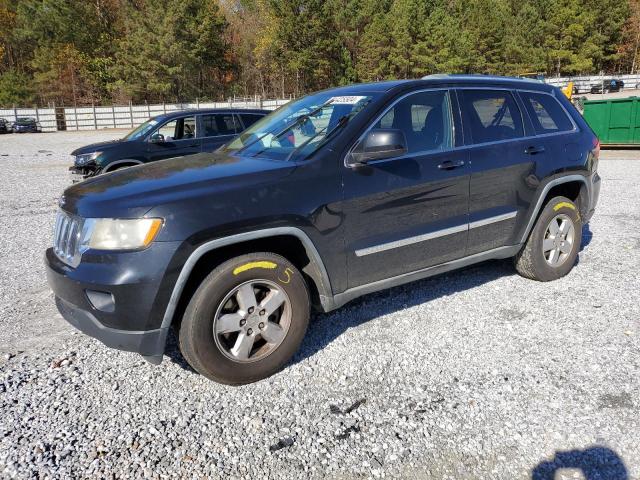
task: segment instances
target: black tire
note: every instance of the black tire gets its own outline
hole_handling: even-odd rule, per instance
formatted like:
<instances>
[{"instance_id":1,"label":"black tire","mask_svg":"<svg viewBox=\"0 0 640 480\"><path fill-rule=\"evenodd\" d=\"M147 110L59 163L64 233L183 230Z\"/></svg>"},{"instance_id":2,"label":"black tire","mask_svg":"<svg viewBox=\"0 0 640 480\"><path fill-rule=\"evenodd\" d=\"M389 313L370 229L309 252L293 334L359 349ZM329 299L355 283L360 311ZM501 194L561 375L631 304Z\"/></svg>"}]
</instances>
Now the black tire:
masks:
<instances>
[{"instance_id":1,"label":"black tire","mask_svg":"<svg viewBox=\"0 0 640 480\"><path fill-rule=\"evenodd\" d=\"M581 243L582 233L582 223L578 208L574 202L565 197L553 197L544 207L535 224L523 248L515 258L515 268L521 276L538 281L552 281L560 278L568 274L575 264ZM574 229L573 243L570 250L562 262L556 265L549 263L543 250L543 243L547 234L547 229L552 221L560 215L570 220Z\"/></svg>"},{"instance_id":2,"label":"black tire","mask_svg":"<svg viewBox=\"0 0 640 480\"><path fill-rule=\"evenodd\" d=\"M231 385L238 385L250 383L263 379L279 371L291 358L299 348L308 326L310 311L310 301L307 285L302 275L293 264L281 256L271 253L251 253L231 259L220 265L205 278L191 299L184 314L179 332L179 343L182 354L190 365L201 374L214 381ZM277 347L263 358L253 361L236 361L232 359L221 344L222 340L214 334L214 319L222 303L227 303L231 292L248 282L260 280L271 282L285 293L290 306L289 315L290 320L286 334ZM259 342L264 340L257 336Z\"/></svg>"}]
</instances>

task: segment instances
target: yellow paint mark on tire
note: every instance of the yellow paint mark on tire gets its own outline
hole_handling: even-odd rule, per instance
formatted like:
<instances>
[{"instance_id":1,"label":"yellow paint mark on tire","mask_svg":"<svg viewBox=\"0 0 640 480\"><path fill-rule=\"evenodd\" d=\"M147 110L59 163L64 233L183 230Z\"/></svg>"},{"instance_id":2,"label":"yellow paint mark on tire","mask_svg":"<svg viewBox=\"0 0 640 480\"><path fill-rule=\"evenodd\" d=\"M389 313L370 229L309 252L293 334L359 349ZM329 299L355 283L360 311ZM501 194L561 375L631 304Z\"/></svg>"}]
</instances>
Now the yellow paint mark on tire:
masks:
<instances>
[{"instance_id":1,"label":"yellow paint mark on tire","mask_svg":"<svg viewBox=\"0 0 640 480\"><path fill-rule=\"evenodd\" d=\"M573 210L576 210L576 208L573 204L566 202L561 202L554 206L554 211L557 211L562 208L565 207L569 208Z\"/></svg>"},{"instance_id":2,"label":"yellow paint mark on tire","mask_svg":"<svg viewBox=\"0 0 640 480\"><path fill-rule=\"evenodd\" d=\"M235 268L233 271L233 275L237 275L248 270L257 268L268 269L273 269L277 268L277 264L267 261L258 261L256 262L250 262Z\"/></svg>"},{"instance_id":3,"label":"yellow paint mark on tire","mask_svg":"<svg viewBox=\"0 0 640 480\"><path fill-rule=\"evenodd\" d=\"M285 279L280 278L280 276L278 276L278 280L283 284L285 284L285 285L290 283L293 272L294 273L291 269L287 267L284 272L284 273L286 277Z\"/></svg>"}]
</instances>

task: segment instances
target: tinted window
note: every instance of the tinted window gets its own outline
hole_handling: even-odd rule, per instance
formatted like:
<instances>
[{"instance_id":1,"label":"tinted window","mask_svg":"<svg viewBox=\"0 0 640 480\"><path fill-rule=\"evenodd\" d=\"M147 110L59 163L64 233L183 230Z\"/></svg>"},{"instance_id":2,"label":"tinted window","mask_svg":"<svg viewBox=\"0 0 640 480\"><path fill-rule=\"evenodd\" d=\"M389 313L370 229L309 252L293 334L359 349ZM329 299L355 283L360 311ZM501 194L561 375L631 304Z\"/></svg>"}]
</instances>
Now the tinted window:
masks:
<instances>
[{"instance_id":1,"label":"tinted window","mask_svg":"<svg viewBox=\"0 0 640 480\"><path fill-rule=\"evenodd\" d=\"M201 136L205 137L209 137L225 135L232 135L240 132L242 129L237 118L232 114L214 114L212 115L202 115L201 120L203 131Z\"/></svg>"},{"instance_id":2,"label":"tinted window","mask_svg":"<svg viewBox=\"0 0 640 480\"><path fill-rule=\"evenodd\" d=\"M216 136L220 134L219 133L216 120L214 115L203 115L201 118L202 132L201 136L206 137Z\"/></svg>"},{"instance_id":3,"label":"tinted window","mask_svg":"<svg viewBox=\"0 0 640 480\"><path fill-rule=\"evenodd\" d=\"M373 128L388 128L399 129L403 131L407 140L408 152L412 153L447 149L452 147L452 124L450 110L449 97L447 91L435 91L431 92L421 92L408 96L397 103L384 115Z\"/></svg>"},{"instance_id":4,"label":"tinted window","mask_svg":"<svg viewBox=\"0 0 640 480\"><path fill-rule=\"evenodd\" d=\"M173 120L163 125L155 131L152 135L161 134L165 141L167 141L194 138L196 130L195 123L195 117L187 117Z\"/></svg>"},{"instance_id":5,"label":"tinted window","mask_svg":"<svg viewBox=\"0 0 640 480\"><path fill-rule=\"evenodd\" d=\"M248 128L260 119L262 116L254 114L240 114L241 119L245 129Z\"/></svg>"},{"instance_id":6,"label":"tinted window","mask_svg":"<svg viewBox=\"0 0 640 480\"><path fill-rule=\"evenodd\" d=\"M463 105L465 110L467 127L470 131L474 143L480 143L518 138L524 136L524 131L521 114L511 93L504 91L474 90L462 90Z\"/></svg>"},{"instance_id":7,"label":"tinted window","mask_svg":"<svg viewBox=\"0 0 640 480\"><path fill-rule=\"evenodd\" d=\"M533 123L536 133L541 134L573 130L573 124L562 107L552 95L524 92L520 92L521 97L527 109Z\"/></svg>"},{"instance_id":8,"label":"tinted window","mask_svg":"<svg viewBox=\"0 0 640 480\"><path fill-rule=\"evenodd\" d=\"M218 130L220 135L231 135L237 133L239 133L242 129L236 117L232 114L219 114L215 115L217 122Z\"/></svg>"}]
</instances>

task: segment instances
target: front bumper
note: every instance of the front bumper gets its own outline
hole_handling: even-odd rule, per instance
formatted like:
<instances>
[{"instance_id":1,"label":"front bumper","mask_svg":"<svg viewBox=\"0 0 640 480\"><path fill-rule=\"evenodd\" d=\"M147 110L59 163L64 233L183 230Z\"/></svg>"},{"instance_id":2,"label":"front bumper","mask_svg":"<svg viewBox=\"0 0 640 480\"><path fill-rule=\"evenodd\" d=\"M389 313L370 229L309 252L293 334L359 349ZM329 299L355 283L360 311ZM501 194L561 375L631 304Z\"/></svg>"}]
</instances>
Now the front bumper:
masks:
<instances>
[{"instance_id":1,"label":"front bumper","mask_svg":"<svg viewBox=\"0 0 640 480\"><path fill-rule=\"evenodd\" d=\"M57 296L55 296L56 305L61 315L74 327L84 333L99 340L108 347L126 351L140 353L152 363L160 363L166 342L167 330L162 328L148 331L129 331L106 327L89 311L83 310Z\"/></svg>"},{"instance_id":2,"label":"front bumper","mask_svg":"<svg viewBox=\"0 0 640 480\"><path fill-rule=\"evenodd\" d=\"M94 254L86 252L78 268L73 268L60 261L50 247L45 256L47 280L56 298L56 304L63 317L77 329L101 341L110 347L139 353L146 357L154 357L157 363L163 354L168 328L162 324L172 286L179 271L170 266L180 242L157 242L144 251ZM110 304L102 304L89 297L97 292L112 299Z\"/></svg>"},{"instance_id":3,"label":"front bumper","mask_svg":"<svg viewBox=\"0 0 640 480\"><path fill-rule=\"evenodd\" d=\"M92 164L84 166L78 166L74 165L68 168L71 174L73 179L79 181L86 178L93 176L98 172L98 170L95 164L91 165Z\"/></svg>"}]
</instances>

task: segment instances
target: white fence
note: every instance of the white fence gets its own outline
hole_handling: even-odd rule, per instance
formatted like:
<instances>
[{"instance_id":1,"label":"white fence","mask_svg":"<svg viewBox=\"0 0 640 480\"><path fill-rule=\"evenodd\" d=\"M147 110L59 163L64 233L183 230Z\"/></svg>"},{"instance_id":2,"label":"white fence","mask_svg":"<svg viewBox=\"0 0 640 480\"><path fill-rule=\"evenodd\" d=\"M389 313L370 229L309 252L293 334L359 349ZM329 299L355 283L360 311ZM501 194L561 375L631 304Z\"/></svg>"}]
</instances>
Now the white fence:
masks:
<instances>
[{"instance_id":1,"label":"white fence","mask_svg":"<svg viewBox=\"0 0 640 480\"><path fill-rule=\"evenodd\" d=\"M625 84L625 88L635 89L636 85L640 84L640 74L632 74L628 75L603 75L583 76L546 78L545 82L561 88L566 86L569 82L573 81L575 86L577 86L580 92L588 92L591 86L602 82L602 81L614 78L622 80Z\"/></svg>"},{"instance_id":2,"label":"white fence","mask_svg":"<svg viewBox=\"0 0 640 480\"><path fill-rule=\"evenodd\" d=\"M91 130L117 128L125 128L130 129L142 123L151 117L169 112L189 109L224 108L242 108L249 109L254 108L272 110L291 101L288 99L216 102L169 104L79 107L37 108L22 108L0 109L0 117L12 123L19 117L28 117L36 119L41 125L43 131L54 131L62 129L71 130Z\"/></svg>"}]
</instances>

